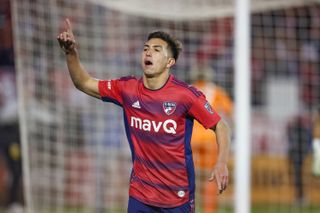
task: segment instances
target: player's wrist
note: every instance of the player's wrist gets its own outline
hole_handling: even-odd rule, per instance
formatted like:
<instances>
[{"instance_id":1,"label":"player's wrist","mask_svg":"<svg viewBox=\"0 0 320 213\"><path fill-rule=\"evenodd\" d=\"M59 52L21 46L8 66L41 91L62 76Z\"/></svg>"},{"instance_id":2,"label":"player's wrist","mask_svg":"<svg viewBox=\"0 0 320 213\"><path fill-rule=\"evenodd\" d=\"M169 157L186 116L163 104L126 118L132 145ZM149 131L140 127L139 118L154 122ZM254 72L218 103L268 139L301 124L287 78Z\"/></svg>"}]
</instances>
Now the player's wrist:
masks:
<instances>
[{"instance_id":1,"label":"player's wrist","mask_svg":"<svg viewBox=\"0 0 320 213\"><path fill-rule=\"evenodd\" d=\"M68 49L67 49L64 51L66 55L76 55L77 53L77 51L75 47L74 48Z\"/></svg>"},{"instance_id":2,"label":"player's wrist","mask_svg":"<svg viewBox=\"0 0 320 213\"><path fill-rule=\"evenodd\" d=\"M225 166L227 165L227 162L225 161L217 161L216 165L220 165Z\"/></svg>"}]
</instances>

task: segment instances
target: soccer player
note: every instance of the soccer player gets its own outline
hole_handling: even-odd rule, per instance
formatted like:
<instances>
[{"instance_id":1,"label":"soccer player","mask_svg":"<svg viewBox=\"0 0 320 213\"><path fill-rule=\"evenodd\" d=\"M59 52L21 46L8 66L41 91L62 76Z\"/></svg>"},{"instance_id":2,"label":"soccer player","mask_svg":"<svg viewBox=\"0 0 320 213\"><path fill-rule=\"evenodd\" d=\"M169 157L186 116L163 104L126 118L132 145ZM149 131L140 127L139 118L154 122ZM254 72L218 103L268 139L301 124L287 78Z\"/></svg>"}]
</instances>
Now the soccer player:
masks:
<instances>
[{"instance_id":1,"label":"soccer player","mask_svg":"<svg viewBox=\"0 0 320 213\"><path fill-rule=\"evenodd\" d=\"M216 163L217 157L217 146L215 134L212 131L204 129L199 122L194 122L193 132L191 140L191 145L193 153L193 157L195 165L197 189L198 193L201 195L199 201L203 213L213 213L217 212L218 205L217 186L214 182L210 182L206 180L209 173ZM194 86L203 92L209 102L229 126L232 126L233 108L233 104L231 98L223 88L213 83L213 71L208 62L203 60L198 63L191 71L190 76Z\"/></svg>"},{"instance_id":2,"label":"soccer player","mask_svg":"<svg viewBox=\"0 0 320 213\"><path fill-rule=\"evenodd\" d=\"M227 165L229 150L229 129L219 116L211 107L201 92L183 82L179 81L170 73L170 69L177 61L181 47L178 41L165 32L154 32L149 34L141 55L142 77L123 77L119 79L105 80L99 80L91 77L81 64L76 46L76 43L69 20L66 19L66 29L57 38L60 45L65 54L69 72L75 87L89 95L107 102L112 102L122 107L124 111L126 132L132 153L133 168L130 179L128 213L143 212L184 212L189 213L194 211L194 202L195 184L194 169L190 141L192 132L193 120L198 120L204 127L212 129L216 133L219 150L217 162L210 175L209 181L215 180L221 193L226 189L228 182L228 172Z\"/></svg>"}]
</instances>

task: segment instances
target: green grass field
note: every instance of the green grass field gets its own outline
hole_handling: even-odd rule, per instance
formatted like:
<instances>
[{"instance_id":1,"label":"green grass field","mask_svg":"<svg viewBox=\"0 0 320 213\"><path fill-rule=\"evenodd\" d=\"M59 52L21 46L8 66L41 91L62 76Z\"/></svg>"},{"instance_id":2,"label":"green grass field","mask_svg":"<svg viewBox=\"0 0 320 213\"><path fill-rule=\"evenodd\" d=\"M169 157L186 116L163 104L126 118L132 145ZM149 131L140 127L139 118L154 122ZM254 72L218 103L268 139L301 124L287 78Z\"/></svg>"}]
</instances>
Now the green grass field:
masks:
<instances>
[{"instance_id":1,"label":"green grass field","mask_svg":"<svg viewBox=\"0 0 320 213\"><path fill-rule=\"evenodd\" d=\"M259 204L261 205L256 205L252 206L251 211L251 213L320 213L320 206L303 206L285 205L265 205ZM235 210L231 207L225 207L223 208L219 208L218 213L233 213L234 211Z\"/></svg>"},{"instance_id":2,"label":"green grass field","mask_svg":"<svg viewBox=\"0 0 320 213\"><path fill-rule=\"evenodd\" d=\"M319 213L320 211L320 205L316 206L305 206L283 205L267 205L259 204L261 205L256 205L252 206L251 211L251 213ZM89 210L87 210L78 208L69 208L63 210L63 213L92 213L95 211L87 209ZM231 207L220 207L217 213L233 213L234 211L235 210ZM124 213L127 211L124 209L112 209L114 210L108 209L110 210L105 210L105 213ZM61 211L53 210L42 210L44 211L34 212L37 213L56 213ZM0 209L0 213L7 213L4 209ZM200 211L197 211L197 213L201 213L201 209Z\"/></svg>"}]
</instances>

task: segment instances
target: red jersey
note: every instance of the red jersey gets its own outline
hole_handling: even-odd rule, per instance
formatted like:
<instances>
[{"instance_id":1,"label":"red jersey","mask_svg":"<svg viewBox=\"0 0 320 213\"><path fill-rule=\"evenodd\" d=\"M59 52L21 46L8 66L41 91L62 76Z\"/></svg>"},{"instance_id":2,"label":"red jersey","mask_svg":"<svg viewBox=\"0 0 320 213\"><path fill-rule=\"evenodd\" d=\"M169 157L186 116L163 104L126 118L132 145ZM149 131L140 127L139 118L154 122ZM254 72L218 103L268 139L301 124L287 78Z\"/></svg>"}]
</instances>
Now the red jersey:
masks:
<instances>
[{"instance_id":1,"label":"red jersey","mask_svg":"<svg viewBox=\"0 0 320 213\"><path fill-rule=\"evenodd\" d=\"M192 133L193 123L193 119L197 120L206 128L214 127L220 119L220 116L214 111L206 100L204 95L200 91L189 85L176 79L172 74L163 87L157 90L151 90L146 88L143 83L142 78L138 79L134 77L125 77L113 80L103 80L99 81L99 92L103 101L112 102L122 107L124 111L124 119L126 132L130 146L132 155L133 167L131 175L129 195L146 204L159 207L170 208L178 206L194 199L195 185L194 169L190 141Z\"/></svg>"}]
</instances>

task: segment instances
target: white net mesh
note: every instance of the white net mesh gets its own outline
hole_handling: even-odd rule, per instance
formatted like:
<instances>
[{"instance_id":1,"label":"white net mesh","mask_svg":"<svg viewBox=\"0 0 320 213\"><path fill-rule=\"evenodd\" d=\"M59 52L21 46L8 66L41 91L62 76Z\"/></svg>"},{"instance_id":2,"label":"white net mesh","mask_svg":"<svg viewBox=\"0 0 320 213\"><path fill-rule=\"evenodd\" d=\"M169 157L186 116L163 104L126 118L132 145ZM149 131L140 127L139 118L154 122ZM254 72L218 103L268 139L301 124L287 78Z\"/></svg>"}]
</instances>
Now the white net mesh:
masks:
<instances>
[{"instance_id":1,"label":"white net mesh","mask_svg":"<svg viewBox=\"0 0 320 213\"><path fill-rule=\"evenodd\" d=\"M318 208L304 207L318 203L319 197L315 191L314 186L319 186L319 180L311 176L312 140L313 112L319 104L320 98L319 70L320 36L319 23L320 11L319 4L304 5L262 12L253 14L252 19L252 90L253 98L252 102L254 111L253 118L253 150L252 173L253 202L266 202L277 204L280 209L282 205L287 205L290 212L296 207L303 212L311 212L319 210Z\"/></svg>"},{"instance_id":2,"label":"white net mesh","mask_svg":"<svg viewBox=\"0 0 320 213\"><path fill-rule=\"evenodd\" d=\"M190 82L195 78L195 69L204 63L211 69L210 74L216 84L223 87L232 100L233 94L233 1L208 0L168 1L140 1L136 0L108 1L97 0L87 1L65 0L14 0L13 6L17 69L19 77L19 93L22 98L21 113L26 136L24 142L28 147L27 165L31 175L29 196L35 212L125 212L128 193L127 191L131 165L130 153L122 123L122 110L111 104L104 104L79 92L74 88L68 75L65 61L55 37L63 28L63 21L67 17L71 20L79 47L80 56L83 64L92 76L102 79L114 78L127 75L141 75L139 57L147 34L155 30L164 30L170 32L182 41L184 49L172 73L180 79ZM313 1L301 1L289 0L265 1L259 0L252 3L252 48L253 58L252 63L253 129L253 160L253 202L280 204L290 204L294 199L293 184L288 181L286 161L288 145L286 141L285 128L287 121L301 110L309 112L319 100L319 6ZM224 206L232 206L233 188L231 179L231 186L221 198L220 212L227 211ZM203 208L203 192L198 192L197 208L200 213ZM301 66L317 70L308 75L299 75ZM320 198L308 188L310 202L315 203ZM302 91L304 95L303 102L299 96ZM272 163L280 166L269 168ZM265 178L264 174L271 174L270 178ZM231 178L233 169L231 160Z\"/></svg>"}]
</instances>

